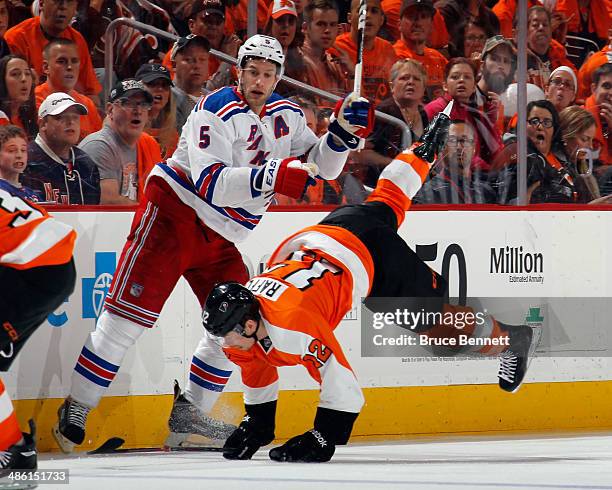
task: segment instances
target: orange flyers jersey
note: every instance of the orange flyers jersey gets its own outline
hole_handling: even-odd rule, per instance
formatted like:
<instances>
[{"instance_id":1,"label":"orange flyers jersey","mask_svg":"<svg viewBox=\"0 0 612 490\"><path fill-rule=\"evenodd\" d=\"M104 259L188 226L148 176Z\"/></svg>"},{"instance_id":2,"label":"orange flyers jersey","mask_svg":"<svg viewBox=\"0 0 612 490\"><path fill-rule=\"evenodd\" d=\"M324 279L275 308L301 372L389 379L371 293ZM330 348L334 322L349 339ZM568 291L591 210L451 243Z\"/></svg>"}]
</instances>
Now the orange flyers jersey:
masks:
<instances>
[{"instance_id":1,"label":"orange flyers jersey","mask_svg":"<svg viewBox=\"0 0 612 490\"><path fill-rule=\"evenodd\" d=\"M358 413L363 405L363 395L356 378L334 334L335 328L346 313L369 293L374 274L372 258L362 242L347 230L335 226L317 225L303 230L285 240L272 256L266 271L250 280L247 286L258 298L263 321L269 336L269 342L259 341L247 352L234 349L224 349L230 359L241 367L246 404L261 403L276 399L278 388L277 366L302 365L321 386L319 407Z\"/></svg>"},{"instance_id":2,"label":"orange flyers jersey","mask_svg":"<svg viewBox=\"0 0 612 490\"><path fill-rule=\"evenodd\" d=\"M67 263L72 257L76 233L71 227L60 222L49 216L45 210L37 205L25 200L11 192L8 186L0 185L0 266L6 266L18 269L27 269L40 266L57 265Z\"/></svg>"},{"instance_id":3,"label":"orange flyers jersey","mask_svg":"<svg viewBox=\"0 0 612 490\"><path fill-rule=\"evenodd\" d=\"M390 95L389 81L391 68L398 59L391 43L379 37L375 37L373 49L364 49L363 58L363 95L377 104ZM337 49L345 51L355 63L357 56L357 46L351 35L350 31L338 36L333 47L328 50L329 54L335 55ZM350 79L351 87L354 79Z\"/></svg>"}]
</instances>

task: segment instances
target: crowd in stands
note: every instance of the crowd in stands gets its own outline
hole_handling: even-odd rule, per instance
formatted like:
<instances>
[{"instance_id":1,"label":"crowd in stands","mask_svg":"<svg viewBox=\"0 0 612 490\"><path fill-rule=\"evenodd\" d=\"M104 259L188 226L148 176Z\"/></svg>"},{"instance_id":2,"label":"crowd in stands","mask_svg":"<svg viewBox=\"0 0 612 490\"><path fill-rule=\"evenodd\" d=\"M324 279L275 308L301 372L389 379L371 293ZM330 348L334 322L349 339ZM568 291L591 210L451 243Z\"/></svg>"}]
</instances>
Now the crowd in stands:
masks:
<instances>
[{"instance_id":1,"label":"crowd in stands","mask_svg":"<svg viewBox=\"0 0 612 490\"><path fill-rule=\"evenodd\" d=\"M0 125L11 125L10 138L0 143L0 176L30 199L57 204L136 204L151 166L170 157L177 146L184 123L200 97L238 80L235 66L212 55L211 49L235 57L247 31L247 0L35 0L0 0ZM429 204L513 204L517 202L517 60L517 0L368 0L363 55L363 95L376 103L377 109L407 123L411 142L416 142L433 117L453 101L448 143L414 202ZM528 58L527 154L528 201L532 203L607 203L612 190L612 0L528 0L527 46ZM351 91L354 84L359 0L257 0L257 30L278 38L286 55L285 75L341 97ZM365 148L352 154L342 175L335 182L320 181L299 201L278 198L277 204L341 204L361 201L371 189L383 168L409 143L399 127L379 118ZM279 83L277 92L299 103L313 132L325 132L334 101L310 94L287 82ZM127 17L179 36L175 44L123 24L115 31L113 73L104 71L105 29L117 17ZM107 77L113 77L113 88L105 98L101 88Z\"/></svg>"}]
</instances>

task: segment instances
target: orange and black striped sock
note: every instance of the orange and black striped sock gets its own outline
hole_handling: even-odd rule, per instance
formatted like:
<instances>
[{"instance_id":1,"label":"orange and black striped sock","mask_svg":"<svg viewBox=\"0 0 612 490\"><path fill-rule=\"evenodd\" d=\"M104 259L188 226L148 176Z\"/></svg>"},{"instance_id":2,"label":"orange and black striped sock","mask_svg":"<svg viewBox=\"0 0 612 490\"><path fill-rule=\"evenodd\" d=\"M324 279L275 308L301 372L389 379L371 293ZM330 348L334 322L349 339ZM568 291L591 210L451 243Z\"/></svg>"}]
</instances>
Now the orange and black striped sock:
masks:
<instances>
[{"instance_id":1,"label":"orange and black striped sock","mask_svg":"<svg viewBox=\"0 0 612 490\"><path fill-rule=\"evenodd\" d=\"M1 379L0 380L0 450L6 450L11 446L18 442L23 437L13 408L13 405L9 396Z\"/></svg>"}]
</instances>

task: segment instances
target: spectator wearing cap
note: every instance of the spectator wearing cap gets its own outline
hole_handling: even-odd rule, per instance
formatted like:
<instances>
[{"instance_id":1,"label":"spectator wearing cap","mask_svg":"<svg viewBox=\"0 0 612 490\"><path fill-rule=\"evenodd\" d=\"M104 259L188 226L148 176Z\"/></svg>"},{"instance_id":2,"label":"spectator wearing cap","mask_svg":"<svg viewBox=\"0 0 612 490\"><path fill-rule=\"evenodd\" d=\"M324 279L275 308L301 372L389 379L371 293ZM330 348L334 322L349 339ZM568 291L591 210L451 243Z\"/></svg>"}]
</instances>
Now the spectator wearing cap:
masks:
<instances>
[{"instance_id":1,"label":"spectator wearing cap","mask_svg":"<svg viewBox=\"0 0 612 490\"><path fill-rule=\"evenodd\" d=\"M38 131L34 95L32 70L25 59L18 55L8 55L0 59L0 125L12 124L21 128L26 134L29 139L33 139Z\"/></svg>"},{"instance_id":2,"label":"spectator wearing cap","mask_svg":"<svg viewBox=\"0 0 612 490\"><path fill-rule=\"evenodd\" d=\"M585 109L589 110L595 118L597 126L596 140L599 142L600 150L599 159L604 165L608 165L612 164L612 139L610 133L612 129L612 63L606 63L595 70L592 77L592 82L591 86L592 94L585 102Z\"/></svg>"},{"instance_id":3,"label":"spectator wearing cap","mask_svg":"<svg viewBox=\"0 0 612 490\"><path fill-rule=\"evenodd\" d=\"M338 24L339 14L338 7L334 0L312 0L305 8L303 13L304 19L303 25L304 41L300 50L305 66L306 83L339 96L344 96L349 90L347 76L347 68L340 58L334 57L327 51L334 43L338 34ZM317 98L318 107L332 107L336 104L326 99ZM351 64L346 55L344 63Z\"/></svg>"},{"instance_id":4,"label":"spectator wearing cap","mask_svg":"<svg viewBox=\"0 0 612 490\"><path fill-rule=\"evenodd\" d=\"M174 151L178 143L179 135L176 126L176 104L171 89L173 85L169 71L163 66L159 64L144 64L136 73L135 78L143 82L146 88L153 97L153 103L149 115L149 119L145 129L148 134L154 137L160 147L162 158L165 161Z\"/></svg>"},{"instance_id":5,"label":"spectator wearing cap","mask_svg":"<svg viewBox=\"0 0 612 490\"><path fill-rule=\"evenodd\" d=\"M527 35L528 59L528 82L536 85L545 90L551 73L555 68L561 66L568 66L577 74L576 68L567 57L565 47L552 38L551 13L540 4L530 8L528 12L528 30ZM515 17L515 27L518 20Z\"/></svg>"},{"instance_id":6,"label":"spectator wearing cap","mask_svg":"<svg viewBox=\"0 0 612 490\"><path fill-rule=\"evenodd\" d=\"M209 44L209 48L215 49L235 58L242 41L238 36L234 34L233 28L226 29L225 25L226 19L224 3L219 0L198 0L193 3L192 11L189 16L188 23L190 33L205 38ZM235 70L231 64L223 62L216 57L211 55L208 59L208 73L211 80L208 89L213 90L228 85L237 78ZM172 63L172 49L166 55L162 64L174 73Z\"/></svg>"},{"instance_id":7,"label":"spectator wearing cap","mask_svg":"<svg viewBox=\"0 0 612 490\"><path fill-rule=\"evenodd\" d=\"M78 102L87 108L87 113L81 116L79 141L89 134L98 131L102 126L102 120L94 103L91 99L75 90L80 64L79 52L75 43L69 39L60 38L50 41L43 50L43 71L47 81L35 87L35 96L37 108L50 94L57 92L63 92L68 94Z\"/></svg>"},{"instance_id":8,"label":"spectator wearing cap","mask_svg":"<svg viewBox=\"0 0 612 490\"><path fill-rule=\"evenodd\" d=\"M578 77L579 83L578 99L582 101L589 97L591 94L592 75L595 70L606 63L612 63L612 26L608 31L608 43L599 51L587 58L580 68Z\"/></svg>"},{"instance_id":9,"label":"spectator wearing cap","mask_svg":"<svg viewBox=\"0 0 612 490\"><path fill-rule=\"evenodd\" d=\"M141 196L146 178L152 167L161 160L160 148L154 138L144 132L153 100L152 96L141 81L134 79L126 79L117 83L110 93L106 109L107 117L101 130L86 137L79 145L95 162L100 174L101 204L135 205Z\"/></svg>"},{"instance_id":10,"label":"spectator wearing cap","mask_svg":"<svg viewBox=\"0 0 612 490\"><path fill-rule=\"evenodd\" d=\"M87 43L81 34L69 25L76 12L77 0L43 0L40 7L40 15L26 20L9 29L5 34L5 38L12 52L23 56L39 76L43 71L43 49L51 39L60 37L70 39L76 43L79 52L80 64L76 88L79 92L91 97L95 103L99 104L99 94L102 88L95 75Z\"/></svg>"},{"instance_id":11,"label":"spectator wearing cap","mask_svg":"<svg viewBox=\"0 0 612 490\"><path fill-rule=\"evenodd\" d=\"M28 166L22 177L24 184L42 195L44 201L60 204L100 204L100 178L98 168L89 155L76 146L79 140L81 118L87 114L88 108L66 93L54 92L43 100L38 110L39 122L39 134L28 146Z\"/></svg>"},{"instance_id":12,"label":"spectator wearing cap","mask_svg":"<svg viewBox=\"0 0 612 490\"><path fill-rule=\"evenodd\" d=\"M427 81L426 94L427 100L432 100L443 94L442 86L444 79L444 69L447 63L447 59L435 49L427 48L426 43L432 29L435 10L431 0L404 0L400 13L400 27L401 37L394 45L395 52L399 58L410 58L419 61L425 68L427 72Z\"/></svg>"},{"instance_id":13,"label":"spectator wearing cap","mask_svg":"<svg viewBox=\"0 0 612 490\"><path fill-rule=\"evenodd\" d=\"M285 55L284 70L285 75L306 83L306 68L301 54L299 50L301 43L302 37L297 35L297 29L298 15L292 0L274 0L270 5L270 15L263 33L277 39L280 43L283 49ZM298 90L294 87L281 81L277 86L275 91L283 96L288 97L295 95Z\"/></svg>"},{"instance_id":14,"label":"spectator wearing cap","mask_svg":"<svg viewBox=\"0 0 612 490\"><path fill-rule=\"evenodd\" d=\"M175 72L174 85L171 89L176 103L176 125L179 135L189 114L200 97L208 93L204 86L208 78L209 56L210 45L204 37L191 34L178 40L173 47L171 54L172 62Z\"/></svg>"},{"instance_id":15,"label":"spectator wearing cap","mask_svg":"<svg viewBox=\"0 0 612 490\"><path fill-rule=\"evenodd\" d=\"M500 35L496 35L487 39L481 54L481 69L480 78L476 86L476 105L485 114L492 123L496 124L500 134L504 129L504 108L500 98L514 79L516 68L516 54L513 44L507 39Z\"/></svg>"},{"instance_id":16,"label":"spectator wearing cap","mask_svg":"<svg viewBox=\"0 0 612 490\"><path fill-rule=\"evenodd\" d=\"M551 73L545 93L545 98L551 102L559 113L564 109L568 107L574 103L576 97L577 87L577 79L575 73L570 67L564 66L560 66Z\"/></svg>"},{"instance_id":17,"label":"spectator wearing cap","mask_svg":"<svg viewBox=\"0 0 612 490\"><path fill-rule=\"evenodd\" d=\"M401 34L399 29L400 19L400 13L402 5L402 0L382 0L381 6L385 15L385 23L380 35L391 42L394 42L399 39ZM433 19L433 28L427 42L428 46L435 49L441 49L448 45L450 39L444 19L444 18L436 8Z\"/></svg>"},{"instance_id":18,"label":"spectator wearing cap","mask_svg":"<svg viewBox=\"0 0 612 490\"><path fill-rule=\"evenodd\" d=\"M391 68L397 59L392 44L377 35L384 23L384 15L381 7L380 0L367 0L367 9L366 24L363 34L364 41L363 60L362 95L374 102L378 103L389 95L389 77ZM329 52L334 56L340 56L340 52L345 52L350 60L352 67L349 72L349 87L354 84L354 67L357 57L357 47L359 11L360 0L352 0L350 13L348 17L350 25L350 31L338 36L334 45Z\"/></svg>"}]
</instances>

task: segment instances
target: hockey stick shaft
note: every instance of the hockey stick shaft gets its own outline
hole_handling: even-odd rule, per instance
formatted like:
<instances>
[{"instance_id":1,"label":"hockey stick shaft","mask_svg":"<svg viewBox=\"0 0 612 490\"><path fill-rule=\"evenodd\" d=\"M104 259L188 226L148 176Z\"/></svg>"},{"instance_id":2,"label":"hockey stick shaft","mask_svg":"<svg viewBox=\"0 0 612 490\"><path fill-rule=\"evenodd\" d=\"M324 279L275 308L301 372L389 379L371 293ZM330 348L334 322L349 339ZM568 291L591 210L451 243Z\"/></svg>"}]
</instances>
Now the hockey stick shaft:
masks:
<instances>
[{"instance_id":1,"label":"hockey stick shaft","mask_svg":"<svg viewBox=\"0 0 612 490\"><path fill-rule=\"evenodd\" d=\"M353 92L357 97L361 96L361 92L363 69L364 34L366 24L367 6L367 0L360 0L358 21L357 44L357 57L355 66L355 70Z\"/></svg>"}]
</instances>

